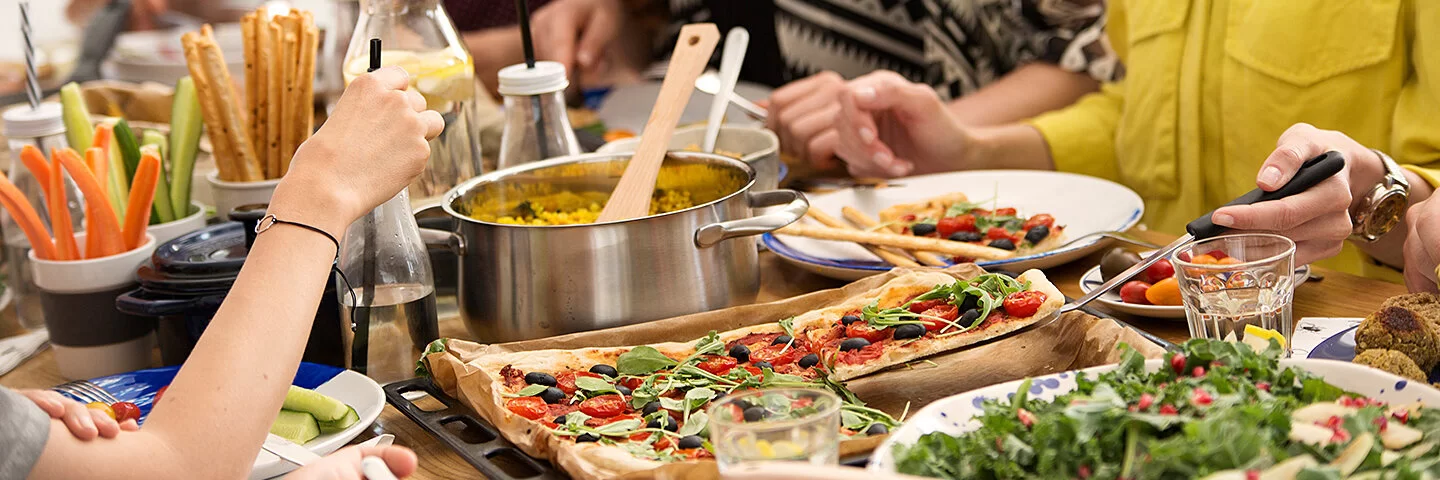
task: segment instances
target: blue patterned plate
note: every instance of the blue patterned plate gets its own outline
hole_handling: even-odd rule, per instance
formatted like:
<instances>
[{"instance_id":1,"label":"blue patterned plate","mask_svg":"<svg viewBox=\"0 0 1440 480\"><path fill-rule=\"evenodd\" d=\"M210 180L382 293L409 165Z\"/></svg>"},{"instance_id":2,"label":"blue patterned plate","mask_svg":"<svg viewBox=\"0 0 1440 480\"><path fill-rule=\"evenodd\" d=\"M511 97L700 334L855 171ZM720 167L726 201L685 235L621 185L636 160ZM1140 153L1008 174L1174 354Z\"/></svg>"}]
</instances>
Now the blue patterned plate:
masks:
<instances>
[{"instance_id":1,"label":"blue patterned plate","mask_svg":"<svg viewBox=\"0 0 1440 480\"><path fill-rule=\"evenodd\" d=\"M316 390L344 402L355 409L360 418L358 423L343 431L322 435L303 446L321 456L341 448L373 423L385 406L384 396L380 385L362 374L332 366L301 362L292 385ZM180 367L163 367L107 376L89 380L123 401L135 403L142 410L142 422L150 411L155 394L159 389L170 384ZM263 479L282 475L298 467L262 450L257 457L249 479Z\"/></svg>"}]
</instances>

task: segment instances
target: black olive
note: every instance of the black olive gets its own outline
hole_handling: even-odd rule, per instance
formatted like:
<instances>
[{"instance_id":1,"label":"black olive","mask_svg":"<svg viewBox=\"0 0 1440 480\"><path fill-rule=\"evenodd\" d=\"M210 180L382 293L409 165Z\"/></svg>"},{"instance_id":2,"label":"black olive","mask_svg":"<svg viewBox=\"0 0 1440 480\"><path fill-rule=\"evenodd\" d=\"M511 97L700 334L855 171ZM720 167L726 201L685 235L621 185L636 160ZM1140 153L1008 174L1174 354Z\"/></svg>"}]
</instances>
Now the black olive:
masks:
<instances>
[{"instance_id":1,"label":"black olive","mask_svg":"<svg viewBox=\"0 0 1440 480\"><path fill-rule=\"evenodd\" d=\"M743 411L744 420L747 422L753 422L758 421L768 416L769 412L763 407L757 406L753 406Z\"/></svg>"},{"instance_id":2,"label":"black olive","mask_svg":"<svg viewBox=\"0 0 1440 480\"><path fill-rule=\"evenodd\" d=\"M623 386L615 386L618 393L624 396L628 396L632 394L632 390L630 388Z\"/></svg>"},{"instance_id":3,"label":"black olive","mask_svg":"<svg viewBox=\"0 0 1440 480\"><path fill-rule=\"evenodd\" d=\"M1008 238L1002 238L1000 239L992 240L989 244L990 247L999 249L1012 251L1016 249L1014 242Z\"/></svg>"},{"instance_id":4,"label":"black olive","mask_svg":"<svg viewBox=\"0 0 1440 480\"><path fill-rule=\"evenodd\" d=\"M852 338L848 338L842 341L839 346L839 351L851 351L860 349L870 345L871 342L863 338L856 337Z\"/></svg>"},{"instance_id":5,"label":"black olive","mask_svg":"<svg viewBox=\"0 0 1440 480\"><path fill-rule=\"evenodd\" d=\"M926 330L924 326L916 324L903 324L896 327L893 334L893 338L900 340L906 339L919 338L923 336Z\"/></svg>"},{"instance_id":6,"label":"black olive","mask_svg":"<svg viewBox=\"0 0 1440 480\"><path fill-rule=\"evenodd\" d=\"M598 442L599 436L590 433L586 433L577 437L576 440L577 443Z\"/></svg>"},{"instance_id":7,"label":"black olive","mask_svg":"<svg viewBox=\"0 0 1440 480\"><path fill-rule=\"evenodd\" d=\"M619 376L619 374L615 367L603 364L599 364L592 366L589 370L589 372L613 378Z\"/></svg>"},{"instance_id":8,"label":"black olive","mask_svg":"<svg viewBox=\"0 0 1440 480\"><path fill-rule=\"evenodd\" d=\"M787 344L793 341L792 337L788 335L781 335L772 340L771 345L780 345Z\"/></svg>"},{"instance_id":9,"label":"black olive","mask_svg":"<svg viewBox=\"0 0 1440 480\"><path fill-rule=\"evenodd\" d=\"M673 418L673 416L667 415L663 417L650 420L647 424L646 428L657 429L663 429L667 431L674 432L678 430L678 421Z\"/></svg>"},{"instance_id":10,"label":"black olive","mask_svg":"<svg viewBox=\"0 0 1440 480\"><path fill-rule=\"evenodd\" d=\"M801 358L798 362L798 365L802 368L809 368L814 366L818 364L819 358L817 354L813 353L809 353Z\"/></svg>"},{"instance_id":11,"label":"black olive","mask_svg":"<svg viewBox=\"0 0 1440 480\"><path fill-rule=\"evenodd\" d=\"M555 404L564 401L566 394L561 390L556 387L551 386L542 391L538 396L548 404Z\"/></svg>"},{"instance_id":12,"label":"black olive","mask_svg":"<svg viewBox=\"0 0 1440 480\"><path fill-rule=\"evenodd\" d=\"M960 311L966 311L975 309L979 307L980 297L974 294L962 294L963 298L958 306Z\"/></svg>"},{"instance_id":13,"label":"black olive","mask_svg":"<svg viewBox=\"0 0 1440 480\"><path fill-rule=\"evenodd\" d=\"M873 424L865 430L865 434L868 436L880 435L888 433L888 428L884 424L877 423Z\"/></svg>"},{"instance_id":14,"label":"black olive","mask_svg":"<svg viewBox=\"0 0 1440 480\"><path fill-rule=\"evenodd\" d=\"M980 313L977 307L968 310L958 319L957 324L964 326L969 326L979 317Z\"/></svg>"},{"instance_id":15,"label":"black olive","mask_svg":"<svg viewBox=\"0 0 1440 480\"><path fill-rule=\"evenodd\" d=\"M858 316L854 315L844 315L840 320L842 324L847 326L857 321L859 321L862 319Z\"/></svg>"},{"instance_id":16,"label":"black olive","mask_svg":"<svg viewBox=\"0 0 1440 480\"><path fill-rule=\"evenodd\" d=\"M750 408L754 405L745 400L741 399L742 400L736 400L732 403L742 411Z\"/></svg>"},{"instance_id":17,"label":"black olive","mask_svg":"<svg viewBox=\"0 0 1440 480\"><path fill-rule=\"evenodd\" d=\"M974 242L979 241L983 238L980 233L969 231L959 231L950 235L948 239L952 241L965 242Z\"/></svg>"},{"instance_id":18,"label":"black olive","mask_svg":"<svg viewBox=\"0 0 1440 480\"><path fill-rule=\"evenodd\" d=\"M524 379L527 384L535 384L553 387L557 385L555 377L549 374L541 372L530 372L525 375Z\"/></svg>"},{"instance_id":19,"label":"black olive","mask_svg":"<svg viewBox=\"0 0 1440 480\"><path fill-rule=\"evenodd\" d=\"M642 413L647 416L654 413L662 408L661 402L657 401L652 401L644 405L642 409Z\"/></svg>"},{"instance_id":20,"label":"black olive","mask_svg":"<svg viewBox=\"0 0 1440 480\"><path fill-rule=\"evenodd\" d=\"M729 350L729 355L737 360L738 363L746 363L749 361L750 351L748 347L744 345L736 345Z\"/></svg>"},{"instance_id":21,"label":"black olive","mask_svg":"<svg viewBox=\"0 0 1440 480\"><path fill-rule=\"evenodd\" d=\"M701 436L694 435L682 437L677 443L677 446L681 449L689 449L702 448L704 440Z\"/></svg>"},{"instance_id":22,"label":"black olive","mask_svg":"<svg viewBox=\"0 0 1440 480\"><path fill-rule=\"evenodd\" d=\"M565 425L567 421L567 416L565 415L561 415L554 418L553 423L557 424L558 425Z\"/></svg>"},{"instance_id":23,"label":"black olive","mask_svg":"<svg viewBox=\"0 0 1440 480\"><path fill-rule=\"evenodd\" d=\"M753 363L753 366L760 369L773 369L773 365L769 362L761 361Z\"/></svg>"},{"instance_id":24,"label":"black olive","mask_svg":"<svg viewBox=\"0 0 1440 480\"><path fill-rule=\"evenodd\" d=\"M926 236L936 232L936 225L931 223L916 223L911 226L912 233L917 236Z\"/></svg>"},{"instance_id":25,"label":"black olive","mask_svg":"<svg viewBox=\"0 0 1440 480\"><path fill-rule=\"evenodd\" d=\"M1024 238L1027 241L1033 244L1038 244L1050 235L1050 228L1044 225L1036 225L1027 232Z\"/></svg>"}]
</instances>

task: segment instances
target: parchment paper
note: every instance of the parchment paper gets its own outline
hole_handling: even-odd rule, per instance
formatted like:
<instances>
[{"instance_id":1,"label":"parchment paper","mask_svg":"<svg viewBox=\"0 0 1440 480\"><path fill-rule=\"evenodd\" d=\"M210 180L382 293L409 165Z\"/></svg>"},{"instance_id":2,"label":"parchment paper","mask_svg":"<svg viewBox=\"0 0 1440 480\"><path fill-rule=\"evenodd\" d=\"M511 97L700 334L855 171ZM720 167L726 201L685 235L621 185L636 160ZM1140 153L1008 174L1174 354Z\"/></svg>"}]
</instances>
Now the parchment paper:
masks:
<instances>
[{"instance_id":1,"label":"parchment paper","mask_svg":"<svg viewBox=\"0 0 1440 480\"><path fill-rule=\"evenodd\" d=\"M898 417L908 408L911 413L940 398L1007 381L1118 362L1118 345L1125 342L1151 358L1159 357L1164 350L1116 322L1073 311L1011 335L907 365L899 366L846 382L848 387L871 406ZM742 306L617 328L534 340L488 345L452 339L446 352L429 355L435 382L448 394L461 400L477 412L494 411L494 407L483 408L465 397L458 384L474 376L462 365L482 356L529 350L623 346L697 339L712 330L721 331L779 320L836 303L877 287L912 270L899 267L887 273L866 278L837 289L819 291L771 303ZM634 479L717 478L713 462L675 464L625 477ZM881 437L842 442L841 456L867 452L879 445ZM984 271L967 263L945 270L958 279L969 279Z\"/></svg>"}]
</instances>

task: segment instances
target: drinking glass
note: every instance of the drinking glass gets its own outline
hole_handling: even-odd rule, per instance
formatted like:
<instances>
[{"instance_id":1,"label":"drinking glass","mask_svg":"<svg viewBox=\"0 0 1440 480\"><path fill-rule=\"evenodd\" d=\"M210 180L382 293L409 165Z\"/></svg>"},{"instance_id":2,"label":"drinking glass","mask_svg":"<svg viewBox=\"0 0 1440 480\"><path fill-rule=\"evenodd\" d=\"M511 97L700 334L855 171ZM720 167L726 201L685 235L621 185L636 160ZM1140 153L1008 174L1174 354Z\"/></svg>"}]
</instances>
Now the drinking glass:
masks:
<instances>
[{"instance_id":1,"label":"drinking glass","mask_svg":"<svg viewBox=\"0 0 1440 480\"><path fill-rule=\"evenodd\" d=\"M837 465L838 461L840 399L831 392L813 389L792 388L756 390L731 395L712 405L708 410L711 441L720 471L742 464L754 462L789 461L805 462L814 465Z\"/></svg>"},{"instance_id":2,"label":"drinking glass","mask_svg":"<svg viewBox=\"0 0 1440 480\"><path fill-rule=\"evenodd\" d=\"M1190 243L1177 250L1172 260L1192 337L1239 341L1245 340L1247 324L1279 332L1283 338L1285 356L1289 354L1293 332L1292 313L1294 282L1294 242L1285 237L1271 234L1241 234L1223 236Z\"/></svg>"}]
</instances>

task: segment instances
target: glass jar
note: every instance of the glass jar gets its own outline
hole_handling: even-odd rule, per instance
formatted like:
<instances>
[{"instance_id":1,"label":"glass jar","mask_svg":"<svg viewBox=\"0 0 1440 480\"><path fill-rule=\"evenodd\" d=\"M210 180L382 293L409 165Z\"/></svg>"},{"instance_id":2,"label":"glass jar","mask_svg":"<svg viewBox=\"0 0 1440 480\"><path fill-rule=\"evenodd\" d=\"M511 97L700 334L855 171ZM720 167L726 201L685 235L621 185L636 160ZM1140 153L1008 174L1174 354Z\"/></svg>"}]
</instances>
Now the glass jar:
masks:
<instances>
[{"instance_id":1,"label":"glass jar","mask_svg":"<svg viewBox=\"0 0 1440 480\"><path fill-rule=\"evenodd\" d=\"M50 228L49 214L41 186L20 159L20 150L27 145L33 146L49 157L52 148L56 149L68 147L62 116L62 109L60 103L46 102L33 109L26 106L19 106L6 111L3 116L4 130L11 156L8 179L20 190L35 209L46 228ZM38 289L33 280L28 253L30 246L28 239L7 211L0 211L0 230L3 230L4 257L7 261L6 286L11 289L20 325L27 329L40 329L45 327ZM83 232L84 218L83 197L71 178L65 173L66 194L74 231Z\"/></svg>"},{"instance_id":2,"label":"glass jar","mask_svg":"<svg viewBox=\"0 0 1440 480\"><path fill-rule=\"evenodd\" d=\"M437 198L459 183L488 169L482 167L477 117L478 85L475 79L473 61L456 28L438 0L362 0L359 14L344 60L344 77L346 85L369 70L369 40L376 37L383 41L382 66L399 65L410 74L411 88L422 94L429 109L439 112L445 120L445 130L431 142L431 156L424 171L409 188L410 195L420 201Z\"/></svg>"},{"instance_id":3,"label":"glass jar","mask_svg":"<svg viewBox=\"0 0 1440 480\"><path fill-rule=\"evenodd\" d=\"M498 91L503 95L506 120L497 165L501 169L545 159L582 153L568 118L563 92L569 86L564 65L557 62L535 62L533 67L523 64L513 65L498 71Z\"/></svg>"}]
</instances>

